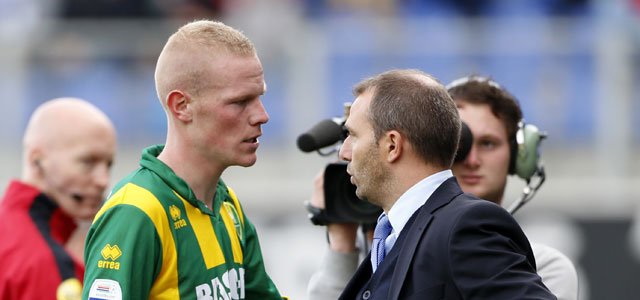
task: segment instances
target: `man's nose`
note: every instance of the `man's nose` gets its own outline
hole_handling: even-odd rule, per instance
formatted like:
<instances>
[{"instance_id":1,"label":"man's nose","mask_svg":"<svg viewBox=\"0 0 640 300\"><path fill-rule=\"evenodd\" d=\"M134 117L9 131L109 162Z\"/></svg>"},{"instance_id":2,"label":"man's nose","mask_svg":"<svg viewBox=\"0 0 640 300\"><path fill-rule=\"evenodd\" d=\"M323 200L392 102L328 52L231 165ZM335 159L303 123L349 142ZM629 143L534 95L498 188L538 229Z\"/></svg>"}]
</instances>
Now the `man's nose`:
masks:
<instances>
[{"instance_id":1,"label":"man's nose","mask_svg":"<svg viewBox=\"0 0 640 300\"><path fill-rule=\"evenodd\" d=\"M99 187L103 189L104 189L108 186L110 179L110 165L107 163L102 163L94 169L93 179L95 184Z\"/></svg>"},{"instance_id":2,"label":"man's nose","mask_svg":"<svg viewBox=\"0 0 640 300\"><path fill-rule=\"evenodd\" d=\"M352 152L351 145L352 147L350 137L347 137L344 141L339 153L340 160L341 159L347 161L351 161L351 150Z\"/></svg>"},{"instance_id":3,"label":"man's nose","mask_svg":"<svg viewBox=\"0 0 640 300\"><path fill-rule=\"evenodd\" d=\"M267 123L269 120L269 116L265 108L259 98L256 104L255 111L250 120L252 126L253 125L259 125Z\"/></svg>"},{"instance_id":4,"label":"man's nose","mask_svg":"<svg viewBox=\"0 0 640 300\"><path fill-rule=\"evenodd\" d=\"M478 154L477 148L474 144L470 150L467 156L463 162L466 167L471 168L477 168L480 164L481 163L480 158Z\"/></svg>"}]
</instances>

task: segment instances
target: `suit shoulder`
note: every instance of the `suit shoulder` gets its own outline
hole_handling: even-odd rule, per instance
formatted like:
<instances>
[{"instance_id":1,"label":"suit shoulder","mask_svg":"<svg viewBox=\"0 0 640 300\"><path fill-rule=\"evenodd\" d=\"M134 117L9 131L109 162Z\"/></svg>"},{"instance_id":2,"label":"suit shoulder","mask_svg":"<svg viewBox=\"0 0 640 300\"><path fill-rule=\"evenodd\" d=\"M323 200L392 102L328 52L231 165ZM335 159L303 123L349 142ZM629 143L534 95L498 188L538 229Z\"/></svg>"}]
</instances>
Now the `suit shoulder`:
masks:
<instances>
[{"instance_id":1,"label":"suit shoulder","mask_svg":"<svg viewBox=\"0 0 640 300\"><path fill-rule=\"evenodd\" d=\"M486 200L480 199L470 194L461 194L453 199L449 204L443 207L444 210L455 212L457 214L465 214L473 212L493 212L493 213L510 215L504 208L490 201Z\"/></svg>"},{"instance_id":2,"label":"suit shoulder","mask_svg":"<svg viewBox=\"0 0 640 300\"><path fill-rule=\"evenodd\" d=\"M519 236L524 235L517 221L502 207L490 201L480 199L468 194L463 194L454 199L446 206L442 210L441 215L446 218L453 232L465 231L469 229L476 230L487 230L491 232L513 233Z\"/></svg>"}]
</instances>

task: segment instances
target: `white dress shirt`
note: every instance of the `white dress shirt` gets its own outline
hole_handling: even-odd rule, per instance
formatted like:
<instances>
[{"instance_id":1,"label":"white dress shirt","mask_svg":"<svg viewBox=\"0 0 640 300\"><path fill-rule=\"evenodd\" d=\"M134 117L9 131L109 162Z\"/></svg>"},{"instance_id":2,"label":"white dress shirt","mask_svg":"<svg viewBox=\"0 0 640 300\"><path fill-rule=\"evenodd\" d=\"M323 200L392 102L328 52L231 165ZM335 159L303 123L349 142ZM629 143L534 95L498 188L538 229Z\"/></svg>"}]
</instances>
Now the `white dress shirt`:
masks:
<instances>
[{"instance_id":1,"label":"white dress shirt","mask_svg":"<svg viewBox=\"0 0 640 300\"><path fill-rule=\"evenodd\" d=\"M394 204L389 211L388 217L392 227L392 231L385 241L385 254L388 254L401 232L407 222L416 211L427 202L433 193L444 181L453 176L452 171L448 169L434 174L423 179L404 192L398 200Z\"/></svg>"}]
</instances>

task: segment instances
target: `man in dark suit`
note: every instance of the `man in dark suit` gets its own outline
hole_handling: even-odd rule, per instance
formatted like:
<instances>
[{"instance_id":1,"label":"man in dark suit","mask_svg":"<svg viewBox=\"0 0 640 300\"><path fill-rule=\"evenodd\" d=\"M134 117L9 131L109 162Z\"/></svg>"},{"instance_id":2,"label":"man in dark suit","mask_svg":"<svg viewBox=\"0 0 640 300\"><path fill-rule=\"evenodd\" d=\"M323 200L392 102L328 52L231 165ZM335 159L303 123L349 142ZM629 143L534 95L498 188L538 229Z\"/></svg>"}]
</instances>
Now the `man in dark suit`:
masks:
<instances>
[{"instance_id":1,"label":"man in dark suit","mask_svg":"<svg viewBox=\"0 0 640 300\"><path fill-rule=\"evenodd\" d=\"M463 194L450 169L457 147L460 131L460 119L454 103L447 91L434 77L417 70L393 70L362 81L353 91L356 97L345 125L349 135L340 151L340 157L349 162L347 168L358 197L382 207L384 211L375 230L372 251L360 266L339 299L556 299L542 283L535 271L535 261L528 240L510 214L496 204Z\"/></svg>"}]
</instances>

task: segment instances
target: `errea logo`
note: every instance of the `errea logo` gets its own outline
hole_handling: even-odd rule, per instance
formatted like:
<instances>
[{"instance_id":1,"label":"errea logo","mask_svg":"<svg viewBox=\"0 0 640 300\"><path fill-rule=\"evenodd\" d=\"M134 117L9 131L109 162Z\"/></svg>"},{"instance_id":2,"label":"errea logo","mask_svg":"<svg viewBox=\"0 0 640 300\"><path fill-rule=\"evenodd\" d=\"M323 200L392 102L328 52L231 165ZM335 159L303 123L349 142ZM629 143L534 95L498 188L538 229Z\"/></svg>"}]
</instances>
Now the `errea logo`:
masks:
<instances>
[{"instance_id":1,"label":"errea logo","mask_svg":"<svg viewBox=\"0 0 640 300\"><path fill-rule=\"evenodd\" d=\"M101 251L102 256L105 260L110 259L115 261L116 259L122 255L122 251L120 249L117 245L112 246L108 243Z\"/></svg>"},{"instance_id":2,"label":"errea logo","mask_svg":"<svg viewBox=\"0 0 640 300\"><path fill-rule=\"evenodd\" d=\"M119 270L120 264L119 262L115 262L122 254L122 252L118 246L118 245L111 246L110 244L106 244L106 246L101 250L101 254L104 260L98 260L98 267L101 268Z\"/></svg>"},{"instance_id":3,"label":"errea logo","mask_svg":"<svg viewBox=\"0 0 640 300\"><path fill-rule=\"evenodd\" d=\"M169 212L171 216L174 221L174 228L177 229L181 228L186 226L187 224L185 220L181 218L181 212L179 208L172 204L169 208Z\"/></svg>"}]
</instances>

